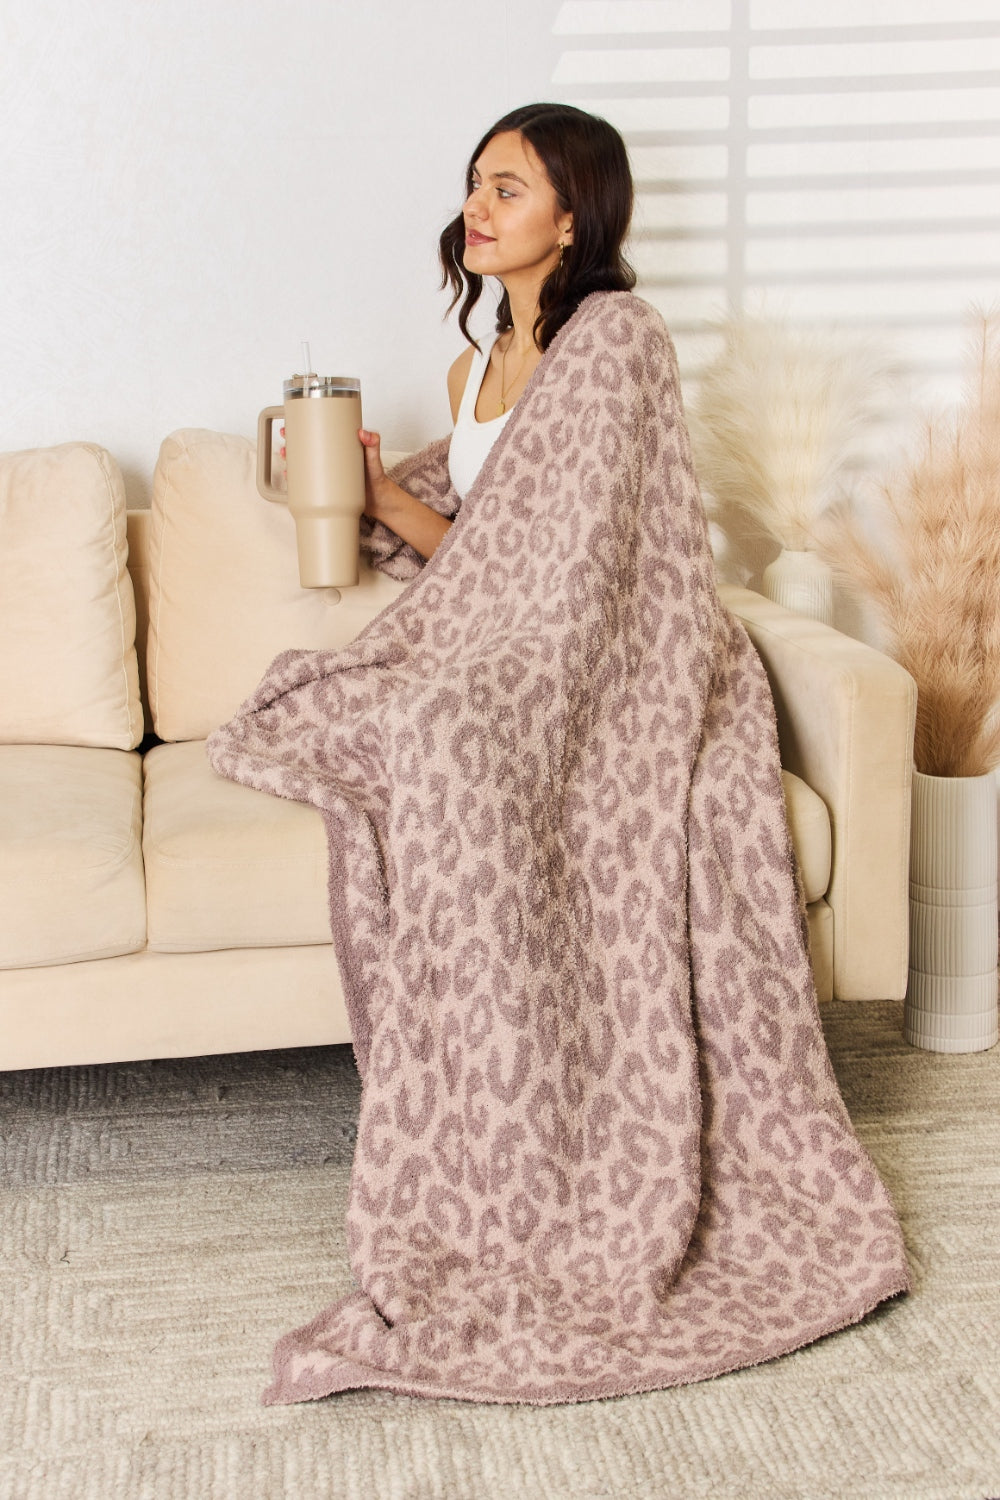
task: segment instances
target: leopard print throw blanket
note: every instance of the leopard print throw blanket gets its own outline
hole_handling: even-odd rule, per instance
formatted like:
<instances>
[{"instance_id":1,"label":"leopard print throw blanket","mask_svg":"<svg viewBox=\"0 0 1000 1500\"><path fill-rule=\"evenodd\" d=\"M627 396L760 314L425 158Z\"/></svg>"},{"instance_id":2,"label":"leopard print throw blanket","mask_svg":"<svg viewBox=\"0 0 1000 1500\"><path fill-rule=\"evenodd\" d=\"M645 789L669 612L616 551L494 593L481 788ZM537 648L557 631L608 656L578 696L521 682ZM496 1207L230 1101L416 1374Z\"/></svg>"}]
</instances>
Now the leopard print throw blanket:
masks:
<instances>
[{"instance_id":1,"label":"leopard print throw blanket","mask_svg":"<svg viewBox=\"0 0 1000 1500\"><path fill-rule=\"evenodd\" d=\"M267 1402L289 1402L360 1387L479 1401L549 1403L613 1396L698 1380L779 1355L855 1320L908 1283L899 1227L886 1193L848 1121L822 1038L780 782L774 718L766 678L746 634L720 606L669 337L657 312L627 292L589 296L551 344L440 548L399 598L344 650L283 653L234 719L211 737L208 754L220 774L321 809L329 835L331 920L363 1086L346 1234L357 1287L279 1343ZM456 508L440 442L404 466L400 481L441 509ZM396 576L417 564L375 536Z\"/></svg>"}]
</instances>

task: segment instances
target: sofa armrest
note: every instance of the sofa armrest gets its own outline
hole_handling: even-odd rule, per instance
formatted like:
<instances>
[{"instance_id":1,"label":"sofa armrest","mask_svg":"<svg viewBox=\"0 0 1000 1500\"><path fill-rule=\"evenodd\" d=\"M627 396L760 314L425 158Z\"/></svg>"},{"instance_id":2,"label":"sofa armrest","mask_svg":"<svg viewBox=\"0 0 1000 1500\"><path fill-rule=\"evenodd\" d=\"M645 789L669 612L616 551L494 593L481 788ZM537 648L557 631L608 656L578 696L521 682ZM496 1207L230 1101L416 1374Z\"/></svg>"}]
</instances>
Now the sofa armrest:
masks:
<instances>
[{"instance_id":1,"label":"sofa armrest","mask_svg":"<svg viewBox=\"0 0 1000 1500\"><path fill-rule=\"evenodd\" d=\"M770 682L776 709L782 765L808 783L825 800L832 825L832 875L826 899L833 911L834 996L841 999L899 999L905 994L908 951L908 875L911 777L916 686L909 674L886 655L829 627L793 613L742 587L721 585L722 602L744 624L762 660Z\"/></svg>"}]
</instances>

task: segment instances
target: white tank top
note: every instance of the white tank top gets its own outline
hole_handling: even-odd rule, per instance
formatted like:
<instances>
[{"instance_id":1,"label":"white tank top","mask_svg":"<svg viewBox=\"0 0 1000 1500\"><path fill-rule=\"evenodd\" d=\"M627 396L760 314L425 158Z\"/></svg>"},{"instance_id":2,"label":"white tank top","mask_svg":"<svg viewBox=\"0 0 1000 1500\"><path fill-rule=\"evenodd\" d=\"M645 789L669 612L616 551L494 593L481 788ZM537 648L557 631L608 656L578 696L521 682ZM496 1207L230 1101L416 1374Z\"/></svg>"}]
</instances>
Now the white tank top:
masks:
<instances>
[{"instance_id":1,"label":"white tank top","mask_svg":"<svg viewBox=\"0 0 1000 1500\"><path fill-rule=\"evenodd\" d=\"M450 442L449 453L449 472L452 483L460 498L464 499L477 477L492 447L512 413L513 408L493 419L481 422L476 420L475 407L494 343L495 337L479 351L475 351Z\"/></svg>"}]
</instances>

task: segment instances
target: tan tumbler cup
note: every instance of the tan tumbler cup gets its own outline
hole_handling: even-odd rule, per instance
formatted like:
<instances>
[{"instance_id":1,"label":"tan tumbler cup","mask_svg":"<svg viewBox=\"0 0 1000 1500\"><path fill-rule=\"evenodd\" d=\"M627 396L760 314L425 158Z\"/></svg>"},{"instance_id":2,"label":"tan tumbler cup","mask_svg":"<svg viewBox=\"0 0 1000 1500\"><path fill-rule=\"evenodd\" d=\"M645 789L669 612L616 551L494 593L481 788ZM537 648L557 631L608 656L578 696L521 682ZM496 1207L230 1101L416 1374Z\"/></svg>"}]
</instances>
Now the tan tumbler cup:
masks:
<instances>
[{"instance_id":1,"label":"tan tumbler cup","mask_svg":"<svg viewBox=\"0 0 1000 1500\"><path fill-rule=\"evenodd\" d=\"M365 505L364 455L358 432L361 422L360 381L351 378L321 377L311 372L284 381L284 406L268 407L259 414L257 453L257 486L264 499L287 504L295 521L300 582L305 588L339 588L357 585L359 578L359 520ZM284 421L287 474L287 495L274 486L271 473L272 425L276 421Z\"/></svg>"}]
</instances>

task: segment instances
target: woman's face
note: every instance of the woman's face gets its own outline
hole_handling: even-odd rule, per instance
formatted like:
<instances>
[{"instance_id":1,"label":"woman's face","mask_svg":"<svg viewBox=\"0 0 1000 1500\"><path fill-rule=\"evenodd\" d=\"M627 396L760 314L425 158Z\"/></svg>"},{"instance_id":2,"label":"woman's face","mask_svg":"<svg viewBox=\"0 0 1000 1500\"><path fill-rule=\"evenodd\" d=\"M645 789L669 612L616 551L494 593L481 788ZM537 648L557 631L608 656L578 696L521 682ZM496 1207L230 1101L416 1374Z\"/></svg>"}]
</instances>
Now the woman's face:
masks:
<instances>
[{"instance_id":1,"label":"woman's face","mask_svg":"<svg viewBox=\"0 0 1000 1500\"><path fill-rule=\"evenodd\" d=\"M506 282L511 277L530 272L541 281L558 262L560 242L567 244L572 241L572 216L560 210L555 191L534 148L517 132L504 132L492 137L473 166L473 185L463 209L466 236L464 261L465 269L481 276L495 276Z\"/></svg>"}]
</instances>

